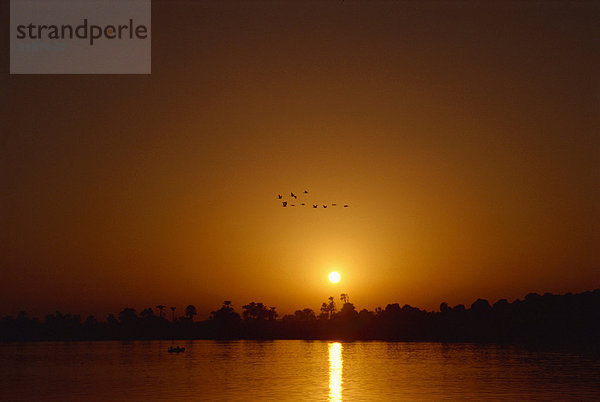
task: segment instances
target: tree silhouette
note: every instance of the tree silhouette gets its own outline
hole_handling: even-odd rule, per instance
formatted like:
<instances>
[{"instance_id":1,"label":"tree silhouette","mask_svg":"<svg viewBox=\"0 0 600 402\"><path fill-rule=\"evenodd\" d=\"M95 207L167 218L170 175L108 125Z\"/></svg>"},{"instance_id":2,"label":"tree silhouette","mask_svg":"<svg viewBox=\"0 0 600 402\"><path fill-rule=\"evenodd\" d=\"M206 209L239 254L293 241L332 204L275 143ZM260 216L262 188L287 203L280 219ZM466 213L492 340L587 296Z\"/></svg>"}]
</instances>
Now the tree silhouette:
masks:
<instances>
[{"instance_id":1,"label":"tree silhouette","mask_svg":"<svg viewBox=\"0 0 600 402\"><path fill-rule=\"evenodd\" d=\"M185 314L191 322L192 320L193 322L193 317L198 314L197 313L196 307L192 305L188 305L185 310Z\"/></svg>"},{"instance_id":2,"label":"tree silhouette","mask_svg":"<svg viewBox=\"0 0 600 402\"><path fill-rule=\"evenodd\" d=\"M264 304L260 302L256 303L257 302L252 302L248 304L241 307L245 310L243 312L243 316L245 320L250 320L263 321L270 317L274 313L276 317L276 314L274 310L269 310Z\"/></svg>"},{"instance_id":3,"label":"tree silhouette","mask_svg":"<svg viewBox=\"0 0 600 402\"><path fill-rule=\"evenodd\" d=\"M343 306L339 313L335 316L344 319L350 319L358 317L358 313L355 308L355 307L352 303L346 302Z\"/></svg>"},{"instance_id":4,"label":"tree silhouette","mask_svg":"<svg viewBox=\"0 0 600 402\"><path fill-rule=\"evenodd\" d=\"M241 318L238 313L234 312L231 301L224 301L222 307L218 310L211 312L209 319L218 322L238 322Z\"/></svg>"},{"instance_id":5,"label":"tree silhouette","mask_svg":"<svg viewBox=\"0 0 600 402\"><path fill-rule=\"evenodd\" d=\"M321 311L320 318L323 319L331 319L335 316L336 310L334 299L331 295L328 299L328 303L326 302L322 303L320 310Z\"/></svg>"},{"instance_id":6,"label":"tree silhouette","mask_svg":"<svg viewBox=\"0 0 600 402\"><path fill-rule=\"evenodd\" d=\"M321 312L319 317L322 319L328 319L329 317L329 308L327 303L325 302L323 302L320 308L320 310Z\"/></svg>"},{"instance_id":7,"label":"tree silhouette","mask_svg":"<svg viewBox=\"0 0 600 402\"><path fill-rule=\"evenodd\" d=\"M134 308L125 308L119 313L118 317L121 324L133 324L138 318Z\"/></svg>"},{"instance_id":8,"label":"tree silhouette","mask_svg":"<svg viewBox=\"0 0 600 402\"><path fill-rule=\"evenodd\" d=\"M491 309L490 303L487 300L478 298L471 306L471 308L472 312L479 315L484 314L490 311Z\"/></svg>"},{"instance_id":9,"label":"tree silhouette","mask_svg":"<svg viewBox=\"0 0 600 402\"><path fill-rule=\"evenodd\" d=\"M159 309L159 317L162 318L163 318L163 311L166 306L165 306L161 304L159 305L158 305L155 307Z\"/></svg>"},{"instance_id":10,"label":"tree silhouette","mask_svg":"<svg viewBox=\"0 0 600 402\"><path fill-rule=\"evenodd\" d=\"M313 321L317 319L313 310L308 308L304 308L306 309L295 311L294 316L295 319L299 321Z\"/></svg>"},{"instance_id":11,"label":"tree silhouette","mask_svg":"<svg viewBox=\"0 0 600 402\"><path fill-rule=\"evenodd\" d=\"M530 293L523 299L510 302L503 298L492 305L486 299L478 299L468 308L461 304L452 308L446 303L441 303L439 312L421 310L406 304L401 307L399 303L388 304L385 309L377 308L373 311L363 309L358 313L346 294L340 295L343 304L338 313L332 296L322 304L318 321L313 310L306 308L279 319L276 309L254 301L244 306L244 321L234 310L230 301L224 301L221 308L211 313L208 321L193 323L195 308L190 304L186 309L186 319L175 321L175 307L171 308L173 316L172 322L153 315L152 308L144 308L138 316L134 308L125 308L116 315L110 314L105 321L98 321L91 315L82 322L81 316L57 312L47 315L44 320L29 317L25 312L19 312L15 317L7 316L0 318L0 341L64 341L114 339L253 339L348 339L406 341L523 343L538 345L580 346L597 348L600 337L600 289L588 292L559 295Z\"/></svg>"},{"instance_id":12,"label":"tree silhouette","mask_svg":"<svg viewBox=\"0 0 600 402\"><path fill-rule=\"evenodd\" d=\"M218 310L211 312L209 318L210 328L214 337L218 339L229 339L239 337L241 318L239 314L233 310L231 301L224 301L222 307Z\"/></svg>"},{"instance_id":13,"label":"tree silhouette","mask_svg":"<svg viewBox=\"0 0 600 402\"><path fill-rule=\"evenodd\" d=\"M331 296L328 298L329 302L327 306L329 311L329 318L332 319L335 315L336 311L336 307L333 296Z\"/></svg>"},{"instance_id":14,"label":"tree silhouette","mask_svg":"<svg viewBox=\"0 0 600 402\"><path fill-rule=\"evenodd\" d=\"M175 313L176 307L172 307L174 306L170 307L170 308L172 312L172 322L175 322Z\"/></svg>"},{"instance_id":15,"label":"tree silhouette","mask_svg":"<svg viewBox=\"0 0 600 402\"><path fill-rule=\"evenodd\" d=\"M140 318L144 319L148 319L155 316L151 308L147 308L140 312Z\"/></svg>"},{"instance_id":16,"label":"tree silhouette","mask_svg":"<svg viewBox=\"0 0 600 402\"><path fill-rule=\"evenodd\" d=\"M119 324L118 320L115 318L114 314L110 313L107 317L107 322L110 326L111 325L115 326Z\"/></svg>"}]
</instances>

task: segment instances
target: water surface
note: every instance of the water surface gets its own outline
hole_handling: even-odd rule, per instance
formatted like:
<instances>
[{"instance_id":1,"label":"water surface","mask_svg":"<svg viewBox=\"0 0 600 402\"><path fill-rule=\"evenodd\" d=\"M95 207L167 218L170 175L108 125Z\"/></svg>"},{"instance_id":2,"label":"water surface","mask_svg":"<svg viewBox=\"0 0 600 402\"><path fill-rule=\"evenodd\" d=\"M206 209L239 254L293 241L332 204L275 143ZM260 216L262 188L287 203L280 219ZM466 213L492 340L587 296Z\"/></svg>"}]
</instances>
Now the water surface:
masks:
<instances>
[{"instance_id":1,"label":"water surface","mask_svg":"<svg viewBox=\"0 0 600 402\"><path fill-rule=\"evenodd\" d=\"M336 401L343 400L487 399L504 400L545 399L600 400L600 359L592 355L552 351L534 351L518 347L463 344L369 342L287 341L199 341L176 341L187 350L179 355L166 353L171 341L101 342L54 342L0 344L0 397L4 400L79 400L102 399L152 400L157 399L214 400L249 400L258 399Z\"/></svg>"}]
</instances>

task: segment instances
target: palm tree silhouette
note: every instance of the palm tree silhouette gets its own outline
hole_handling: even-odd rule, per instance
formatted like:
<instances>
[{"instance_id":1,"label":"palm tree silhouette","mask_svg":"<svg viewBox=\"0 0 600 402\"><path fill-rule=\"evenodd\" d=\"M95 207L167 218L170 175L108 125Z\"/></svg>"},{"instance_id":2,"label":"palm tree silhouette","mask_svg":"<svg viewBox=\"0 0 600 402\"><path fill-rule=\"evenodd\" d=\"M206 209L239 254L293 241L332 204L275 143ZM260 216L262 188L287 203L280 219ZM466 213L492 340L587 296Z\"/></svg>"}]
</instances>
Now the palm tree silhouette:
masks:
<instances>
[{"instance_id":1,"label":"palm tree silhouette","mask_svg":"<svg viewBox=\"0 0 600 402\"><path fill-rule=\"evenodd\" d=\"M336 312L336 308L333 296L331 296L328 298L329 302L328 307L329 311L329 315L330 319L334 317Z\"/></svg>"},{"instance_id":2,"label":"palm tree silhouette","mask_svg":"<svg viewBox=\"0 0 600 402\"><path fill-rule=\"evenodd\" d=\"M176 307L170 307L170 308L172 312L172 321L175 322L175 311Z\"/></svg>"},{"instance_id":3,"label":"palm tree silhouette","mask_svg":"<svg viewBox=\"0 0 600 402\"><path fill-rule=\"evenodd\" d=\"M159 317L162 318L163 318L163 309L166 307L163 305L158 305L155 307L159 309Z\"/></svg>"},{"instance_id":4,"label":"palm tree silhouette","mask_svg":"<svg viewBox=\"0 0 600 402\"><path fill-rule=\"evenodd\" d=\"M196 307L192 305L188 305L185 310L185 315L191 320L189 321L193 321L193 318L196 314L197 316L197 311Z\"/></svg>"}]
</instances>

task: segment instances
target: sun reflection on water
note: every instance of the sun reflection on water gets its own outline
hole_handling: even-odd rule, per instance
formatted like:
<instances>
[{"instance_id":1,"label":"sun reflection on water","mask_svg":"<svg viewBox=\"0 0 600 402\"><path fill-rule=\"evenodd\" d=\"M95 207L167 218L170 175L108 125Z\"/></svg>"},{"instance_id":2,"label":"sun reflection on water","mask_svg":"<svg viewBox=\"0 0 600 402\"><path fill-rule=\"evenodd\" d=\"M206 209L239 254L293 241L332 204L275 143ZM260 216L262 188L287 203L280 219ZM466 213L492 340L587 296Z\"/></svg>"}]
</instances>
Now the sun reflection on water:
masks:
<instances>
[{"instance_id":1,"label":"sun reflection on water","mask_svg":"<svg viewBox=\"0 0 600 402\"><path fill-rule=\"evenodd\" d=\"M328 344L329 356L329 401L342 401L342 372L343 368L342 351L342 345L338 342Z\"/></svg>"}]
</instances>

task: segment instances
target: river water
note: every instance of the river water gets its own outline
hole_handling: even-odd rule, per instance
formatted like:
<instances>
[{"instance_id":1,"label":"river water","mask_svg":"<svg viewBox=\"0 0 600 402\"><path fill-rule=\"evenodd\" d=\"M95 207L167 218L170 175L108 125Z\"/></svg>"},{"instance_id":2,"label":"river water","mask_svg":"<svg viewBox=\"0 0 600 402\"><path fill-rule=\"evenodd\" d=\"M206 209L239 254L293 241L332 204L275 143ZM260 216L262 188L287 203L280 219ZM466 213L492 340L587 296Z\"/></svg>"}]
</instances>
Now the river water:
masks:
<instances>
[{"instance_id":1,"label":"river water","mask_svg":"<svg viewBox=\"0 0 600 402\"><path fill-rule=\"evenodd\" d=\"M280 341L216 341L197 340L174 342L187 349L182 354L167 354L171 341L99 342L53 342L0 344L0 400L232 400L249 401L259 399L332 401L463 399L520 400L600 400L600 359L597 355L552 351L539 351L518 347L466 344L380 342Z\"/></svg>"}]
</instances>

